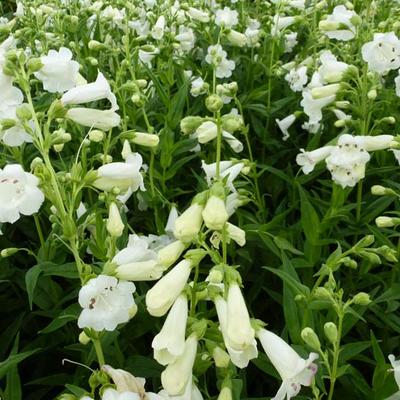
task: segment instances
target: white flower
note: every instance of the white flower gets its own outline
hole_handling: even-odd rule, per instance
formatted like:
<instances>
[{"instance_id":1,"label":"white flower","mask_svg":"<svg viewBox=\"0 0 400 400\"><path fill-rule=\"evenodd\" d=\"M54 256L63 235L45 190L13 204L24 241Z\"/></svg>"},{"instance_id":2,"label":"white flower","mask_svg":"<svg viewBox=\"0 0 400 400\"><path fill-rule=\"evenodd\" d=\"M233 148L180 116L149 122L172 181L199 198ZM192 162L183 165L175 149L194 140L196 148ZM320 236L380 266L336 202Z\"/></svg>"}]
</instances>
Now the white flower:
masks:
<instances>
[{"instance_id":1,"label":"white flower","mask_svg":"<svg viewBox=\"0 0 400 400\"><path fill-rule=\"evenodd\" d=\"M236 190L233 185L233 182L242 171L244 167L244 162L238 162L234 163L233 161L220 161L220 177L223 178L228 177L226 182L226 186L232 191ZM216 176L216 163L206 164L202 159L202 168L206 175L206 180L209 186L211 185L213 181Z\"/></svg>"},{"instance_id":2,"label":"white flower","mask_svg":"<svg viewBox=\"0 0 400 400\"><path fill-rule=\"evenodd\" d=\"M239 246L243 247L246 243L246 234L244 230L228 222L227 221L226 228L226 232L228 236L228 238L234 240Z\"/></svg>"},{"instance_id":3,"label":"white flower","mask_svg":"<svg viewBox=\"0 0 400 400\"><path fill-rule=\"evenodd\" d=\"M146 64L150 69L151 65L151 62L158 53L159 55L160 50L154 46L148 45L139 49L138 53L138 57L140 61L144 64Z\"/></svg>"},{"instance_id":4,"label":"white flower","mask_svg":"<svg viewBox=\"0 0 400 400\"><path fill-rule=\"evenodd\" d=\"M364 178L366 163L370 160L370 156L366 149L365 143L362 136L353 136L345 134L339 138L338 143L326 159L327 168L331 172L333 180L344 188L347 187L354 187L358 181Z\"/></svg>"},{"instance_id":5,"label":"white flower","mask_svg":"<svg viewBox=\"0 0 400 400\"><path fill-rule=\"evenodd\" d=\"M231 45L240 47L244 47L247 44L248 40L245 34L242 33L235 30L230 30L227 35L227 38Z\"/></svg>"},{"instance_id":6,"label":"white flower","mask_svg":"<svg viewBox=\"0 0 400 400\"><path fill-rule=\"evenodd\" d=\"M251 325L250 318L244 299L238 284L233 282L228 288L227 303L226 334L226 339L229 343L230 347L238 351L242 351L252 345L255 337L255 332Z\"/></svg>"},{"instance_id":7,"label":"white flower","mask_svg":"<svg viewBox=\"0 0 400 400\"><path fill-rule=\"evenodd\" d=\"M201 393L197 387L193 382L193 376L190 376L187 383L183 393L182 395L172 396L170 396L166 390L160 390L159 394L163 400L203 400L203 395L202 397Z\"/></svg>"},{"instance_id":8,"label":"white flower","mask_svg":"<svg viewBox=\"0 0 400 400\"><path fill-rule=\"evenodd\" d=\"M325 21L321 21L320 27L324 32L326 36L331 39L335 39L343 41L349 41L355 37L356 29L354 25L351 21L357 14L353 11L348 9L343 5L339 5L334 8L333 13L329 15ZM345 27L348 29L343 29Z\"/></svg>"},{"instance_id":9,"label":"white flower","mask_svg":"<svg viewBox=\"0 0 400 400\"><path fill-rule=\"evenodd\" d=\"M285 53L289 53L293 51L294 47L298 44L298 39L297 41L298 33L296 32L291 32L286 34L285 33L284 39L285 37L285 47L284 51Z\"/></svg>"},{"instance_id":10,"label":"white flower","mask_svg":"<svg viewBox=\"0 0 400 400\"><path fill-rule=\"evenodd\" d=\"M326 97L324 97L317 99L314 98L311 92L311 89L307 88L302 93L303 98L300 104L303 108L304 112L309 118L309 123L319 123L322 119L322 108L333 102L335 99L335 95L331 95Z\"/></svg>"},{"instance_id":11,"label":"white flower","mask_svg":"<svg viewBox=\"0 0 400 400\"><path fill-rule=\"evenodd\" d=\"M296 120L296 116L293 114L291 114L281 120L277 119L275 121L283 134L283 138L281 138L285 141L289 138L290 134L289 134L288 130L295 121Z\"/></svg>"},{"instance_id":12,"label":"white flower","mask_svg":"<svg viewBox=\"0 0 400 400\"><path fill-rule=\"evenodd\" d=\"M394 135L378 135L376 136L361 136L360 138L363 142L366 151L371 151L384 150L390 147L390 146L394 139Z\"/></svg>"},{"instance_id":13,"label":"white flower","mask_svg":"<svg viewBox=\"0 0 400 400\"><path fill-rule=\"evenodd\" d=\"M367 62L370 70L378 73L383 74L390 70L396 69L400 67L400 41L393 31L388 33L375 33L374 36L373 41L367 43L362 46L362 54L363 60Z\"/></svg>"},{"instance_id":14,"label":"white flower","mask_svg":"<svg viewBox=\"0 0 400 400\"><path fill-rule=\"evenodd\" d=\"M222 230L229 217L226 208L225 201L221 198L214 195L211 195L207 202L202 214L204 222L208 229L215 230Z\"/></svg>"},{"instance_id":15,"label":"white flower","mask_svg":"<svg viewBox=\"0 0 400 400\"><path fill-rule=\"evenodd\" d=\"M249 22L247 27L244 33L247 39L247 45L250 47L256 46L260 39L261 29L260 31L260 26L261 26L260 22L254 19L249 19Z\"/></svg>"},{"instance_id":16,"label":"white flower","mask_svg":"<svg viewBox=\"0 0 400 400\"><path fill-rule=\"evenodd\" d=\"M115 330L118 324L127 322L130 319L129 310L136 305L132 295L135 290L135 285L131 282L118 282L117 278L104 275L100 275L90 280L80 289L79 296L79 303L83 309L79 317L78 322L79 328L91 328L97 331L105 330L110 331Z\"/></svg>"},{"instance_id":17,"label":"white flower","mask_svg":"<svg viewBox=\"0 0 400 400\"><path fill-rule=\"evenodd\" d=\"M163 267L164 270L168 268L176 262L186 248L185 244L179 240L177 240L170 243L166 246L159 250L157 254L157 260L159 265Z\"/></svg>"},{"instance_id":18,"label":"white flower","mask_svg":"<svg viewBox=\"0 0 400 400\"><path fill-rule=\"evenodd\" d=\"M148 311L151 315L159 317L165 315L183 290L190 275L192 265L191 261L184 259L174 267L155 284L146 294L146 306Z\"/></svg>"},{"instance_id":19,"label":"white flower","mask_svg":"<svg viewBox=\"0 0 400 400\"><path fill-rule=\"evenodd\" d=\"M116 237L120 237L122 234L125 226L124 225L118 208L114 201L110 205L109 210L109 214L106 225L107 231L111 236Z\"/></svg>"},{"instance_id":20,"label":"white flower","mask_svg":"<svg viewBox=\"0 0 400 400\"><path fill-rule=\"evenodd\" d=\"M203 94L207 93L208 89L208 85L201 77L197 77L191 82L191 86L190 93L193 97L196 97L202 94Z\"/></svg>"},{"instance_id":21,"label":"white flower","mask_svg":"<svg viewBox=\"0 0 400 400\"><path fill-rule=\"evenodd\" d=\"M185 345L185 336L188 313L188 303L186 295L182 293L175 301L169 312L167 317L161 330L154 338L152 344L154 351L154 357L160 364L165 365L169 364L175 361L179 356L183 354Z\"/></svg>"},{"instance_id":22,"label":"white flower","mask_svg":"<svg viewBox=\"0 0 400 400\"><path fill-rule=\"evenodd\" d=\"M233 10L228 7L224 7L224 9L219 9L216 11L215 22L217 25L225 28L230 29L237 25L238 23L238 12L235 10Z\"/></svg>"},{"instance_id":23,"label":"white flower","mask_svg":"<svg viewBox=\"0 0 400 400\"><path fill-rule=\"evenodd\" d=\"M32 174L25 172L21 166L16 164L10 164L1 169L0 170L0 222L3 223L8 222L13 223L20 218L20 214L25 215L31 215L37 212L41 206L44 200L44 195L38 187L39 183L39 179Z\"/></svg>"},{"instance_id":24,"label":"white flower","mask_svg":"<svg viewBox=\"0 0 400 400\"><path fill-rule=\"evenodd\" d=\"M242 349L239 349L232 347L227 334L227 303L220 295L214 299L219 322L220 324L220 329L223 337L226 348L231 358L232 363L239 368L245 368L248 364L251 359L257 358L258 354L256 341L253 339L250 344Z\"/></svg>"},{"instance_id":25,"label":"white flower","mask_svg":"<svg viewBox=\"0 0 400 400\"><path fill-rule=\"evenodd\" d=\"M189 28L185 26L181 25L179 28L179 33L175 36L175 40L179 42L180 46L180 49L185 52L189 52L190 51L194 48L195 42L195 37L193 29Z\"/></svg>"},{"instance_id":26,"label":"white flower","mask_svg":"<svg viewBox=\"0 0 400 400\"><path fill-rule=\"evenodd\" d=\"M193 7L189 7L187 11L187 13L189 16L191 18L197 21L206 23L209 22L210 17L208 12L201 10L198 9Z\"/></svg>"},{"instance_id":27,"label":"white flower","mask_svg":"<svg viewBox=\"0 0 400 400\"><path fill-rule=\"evenodd\" d=\"M136 192L139 188L144 191L143 177L140 171L143 160L139 153L131 153L126 158L126 162L116 162L103 165L97 171L97 178L93 185L101 190L108 191L112 190L114 187L118 187L123 192L127 191Z\"/></svg>"},{"instance_id":28,"label":"white flower","mask_svg":"<svg viewBox=\"0 0 400 400\"><path fill-rule=\"evenodd\" d=\"M234 136L230 133L226 131L222 131L222 136L226 141L233 151L236 153L242 152L244 147L243 146L242 142L241 142Z\"/></svg>"},{"instance_id":29,"label":"white flower","mask_svg":"<svg viewBox=\"0 0 400 400\"><path fill-rule=\"evenodd\" d=\"M321 65L318 70L321 79L321 83L325 84L326 83L335 83L341 81L343 77L344 72L348 69L349 65L343 62L339 62L335 56L328 49L320 54L320 59Z\"/></svg>"},{"instance_id":30,"label":"white flower","mask_svg":"<svg viewBox=\"0 0 400 400\"><path fill-rule=\"evenodd\" d=\"M155 24L152 29L151 34L153 38L157 40L161 40L162 39L164 35L165 25L166 23L165 18L162 14L157 20Z\"/></svg>"},{"instance_id":31,"label":"white flower","mask_svg":"<svg viewBox=\"0 0 400 400\"><path fill-rule=\"evenodd\" d=\"M197 203L194 203L178 217L175 222L174 232L174 236L184 242L188 242L194 239L194 238L198 233L200 231L203 220L202 217L203 206Z\"/></svg>"},{"instance_id":32,"label":"white flower","mask_svg":"<svg viewBox=\"0 0 400 400\"><path fill-rule=\"evenodd\" d=\"M229 78L232 74L232 72L235 68L235 62L227 59L227 53L225 52L220 44L216 44L218 45L209 46L207 52L205 59L207 63L214 66L216 71L216 78Z\"/></svg>"},{"instance_id":33,"label":"white flower","mask_svg":"<svg viewBox=\"0 0 400 400\"><path fill-rule=\"evenodd\" d=\"M10 35L8 38L3 41L0 45L0 71L5 59L6 53L12 48L14 48L16 44L16 41L14 37Z\"/></svg>"},{"instance_id":34,"label":"white flower","mask_svg":"<svg viewBox=\"0 0 400 400\"><path fill-rule=\"evenodd\" d=\"M400 390L400 360L396 360L394 355L392 354L391 353L388 357L393 369L395 380Z\"/></svg>"},{"instance_id":35,"label":"white flower","mask_svg":"<svg viewBox=\"0 0 400 400\"><path fill-rule=\"evenodd\" d=\"M288 82L290 87L292 91L297 92L302 91L308 80L307 71L307 67L305 66L301 66L297 68L292 68L285 76L285 80Z\"/></svg>"},{"instance_id":36,"label":"white flower","mask_svg":"<svg viewBox=\"0 0 400 400\"><path fill-rule=\"evenodd\" d=\"M69 109L65 116L78 124L91 128L95 128L100 129L105 131L113 128L119 125L121 119L119 115L112 110L100 110L89 108L76 107L78 108Z\"/></svg>"},{"instance_id":37,"label":"white flower","mask_svg":"<svg viewBox=\"0 0 400 400\"><path fill-rule=\"evenodd\" d=\"M160 278L164 268L158 264L157 257L157 253L153 250L149 248L149 241L144 237L140 237L136 235L130 235L127 247L117 253L114 257L112 261L117 264L116 273L117 277L120 279L136 281L141 281L156 280Z\"/></svg>"},{"instance_id":38,"label":"white flower","mask_svg":"<svg viewBox=\"0 0 400 400\"><path fill-rule=\"evenodd\" d=\"M50 50L47 56L42 56L40 59L43 66L39 71L34 74L36 78L42 81L44 89L52 93L62 93L76 86L78 80L79 68L79 64L75 61L72 60L72 52L68 49L64 47L61 47L58 52L54 50Z\"/></svg>"},{"instance_id":39,"label":"white flower","mask_svg":"<svg viewBox=\"0 0 400 400\"><path fill-rule=\"evenodd\" d=\"M313 171L316 164L326 159L331 153L335 146L325 146L315 150L306 152L304 149L301 149L301 153L297 155L296 160L297 164L302 167L303 173L308 174Z\"/></svg>"},{"instance_id":40,"label":"white flower","mask_svg":"<svg viewBox=\"0 0 400 400\"><path fill-rule=\"evenodd\" d=\"M208 142L216 138L217 137L218 129L216 123L212 121L205 121L197 128L194 135L201 144L207 143Z\"/></svg>"},{"instance_id":41,"label":"white flower","mask_svg":"<svg viewBox=\"0 0 400 400\"><path fill-rule=\"evenodd\" d=\"M150 25L149 21L145 20L141 20L139 19L137 20L133 20L128 22L128 26L140 37L145 37L149 34L150 30Z\"/></svg>"},{"instance_id":42,"label":"white flower","mask_svg":"<svg viewBox=\"0 0 400 400\"><path fill-rule=\"evenodd\" d=\"M108 82L102 73L98 70L98 75L96 81L92 83L81 85L73 88L68 91L61 97L61 101L64 105L73 104L73 105L86 103L95 101L103 99L108 99L111 104L111 110L114 111L118 110L118 107L115 96L112 92L110 86Z\"/></svg>"},{"instance_id":43,"label":"white flower","mask_svg":"<svg viewBox=\"0 0 400 400\"><path fill-rule=\"evenodd\" d=\"M175 396L183 394L192 376L192 371L197 351L197 347L198 341L196 336L193 334L186 339L183 353L172 363L168 365L161 375L161 380L163 387L169 395Z\"/></svg>"},{"instance_id":44,"label":"white flower","mask_svg":"<svg viewBox=\"0 0 400 400\"><path fill-rule=\"evenodd\" d=\"M310 353L308 360L302 358L283 340L275 334L265 329L258 329L257 336L261 343L268 357L280 375L283 382L273 400L279 400L290 399L298 394L301 389L301 385L306 386L310 386L313 378L316 373L318 366L312 362L318 358L318 354L314 353Z\"/></svg>"},{"instance_id":45,"label":"white flower","mask_svg":"<svg viewBox=\"0 0 400 400\"><path fill-rule=\"evenodd\" d=\"M273 36L277 36L284 30L296 22L296 17L290 16L285 16L277 14L273 17L273 21L271 29L271 35Z\"/></svg>"}]
</instances>

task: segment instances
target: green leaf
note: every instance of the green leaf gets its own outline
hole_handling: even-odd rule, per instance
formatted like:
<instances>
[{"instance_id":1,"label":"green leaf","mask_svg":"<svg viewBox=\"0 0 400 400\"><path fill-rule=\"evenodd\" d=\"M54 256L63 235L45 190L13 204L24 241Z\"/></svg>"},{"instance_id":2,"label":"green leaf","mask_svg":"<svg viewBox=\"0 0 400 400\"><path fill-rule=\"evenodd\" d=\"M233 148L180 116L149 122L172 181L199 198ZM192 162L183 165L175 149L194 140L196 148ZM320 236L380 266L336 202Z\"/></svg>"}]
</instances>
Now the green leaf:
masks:
<instances>
[{"instance_id":1,"label":"green leaf","mask_svg":"<svg viewBox=\"0 0 400 400\"><path fill-rule=\"evenodd\" d=\"M41 349L36 349L34 350L28 351L17 354L11 355L5 360L1 362L0 363L0 379L2 379L10 369L18 364L22 361L34 354L38 352Z\"/></svg>"},{"instance_id":2,"label":"green leaf","mask_svg":"<svg viewBox=\"0 0 400 400\"><path fill-rule=\"evenodd\" d=\"M38 279L42 271L40 265L41 264L39 264L29 269L25 276L25 281L28 297L30 309L32 310L33 299L34 293Z\"/></svg>"}]
</instances>

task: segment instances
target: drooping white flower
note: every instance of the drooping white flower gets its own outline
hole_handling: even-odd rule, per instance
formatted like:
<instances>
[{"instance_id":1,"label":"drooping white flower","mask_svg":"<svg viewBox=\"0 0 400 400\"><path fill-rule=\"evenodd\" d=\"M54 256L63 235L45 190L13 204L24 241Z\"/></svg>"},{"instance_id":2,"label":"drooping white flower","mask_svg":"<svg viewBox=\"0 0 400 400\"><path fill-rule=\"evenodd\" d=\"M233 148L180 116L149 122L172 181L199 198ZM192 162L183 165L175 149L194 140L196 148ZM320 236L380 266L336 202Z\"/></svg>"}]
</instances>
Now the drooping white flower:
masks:
<instances>
[{"instance_id":1,"label":"drooping white flower","mask_svg":"<svg viewBox=\"0 0 400 400\"><path fill-rule=\"evenodd\" d=\"M191 51L194 47L195 43L195 35L193 29L189 28L185 26L181 25L179 28L179 33L175 36L175 40L179 42L180 46L180 48L183 52L187 52Z\"/></svg>"},{"instance_id":2,"label":"drooping white flower","mask_svg":"<svg viewBox=\"0 0 400 400\"><path fill-rule=\"evenodd\" d=\"M319 123L322 119L322 108L332 103L335 99L335 95L331 95L326 97L318 98L319 99L314 98L311 92L311 89L307 88L302 92L303 99L300 104L303 108L304 112L309 118L309 123Z\"/></svg>"},{"instance_id":3,"label":"drooping white flower","mask_svg":"<svg viewBox=\"0 0 400 400\"><path fill-rule=\"evenodd\" d=\"M107 80L102 73L98 70L98 75L95 82L75 87L67 91L61 98L61 102L65 105L73 104L72 105L82 104L99 100L104 99L108 99L111 104L111 110L115 112L119 108L117 104L115 95L112 93L111 88Z\"/></svg>"},{"instance_id":4,"label":"drooping white flower","mask_svg":"<svg viewBox=\"0 0 400 400\"><path fill-rule=\"evenodd\" d=\"M244 147L242 142L240 141L233 135L231 133L224 130L222 132L222 136L223 138L235 153L239 153L243 151Z\"/></svg>"},{"instance_id":5,"label":"drooping white flower","mask_svg":"<svg viewBox=\"0 0 400 400\"><path fill-rule=\"evenodd\" d=\"M302 386L310 386L313 378L317 371L318 366L312 362L318 358L318 353L310 353L307 360L300 357L285 341L275 334L265 329L259 329L256 334L262 346L268 357L280 375L282 380L282 384L273 400L279 400L290 399L295 396L300 392Z\"/></svg>"},{"instance_id":6,"label":"drooping white flower","mask_svg":"<svg viewBox=\"0 0 400 400\"><path fill-rule=\"evenodd\" d=\"M114 187L118 187L123 192L129 191L134 192L140 188L143 192L145 190L143 182L143 177L140 171L142 167L143 160L139 153L131 153L126 158L126 162L115 162L103 165L97 171L97 178L93 185L101 190L108 191L112 190Z\"/></svg>"},{"instance_id":7,"label":"drooping white flower","mask_svg":"<svg viewBox=\"0 0 400 400\"><path fill-rule=\"evenodd\" d=\"M164 34L164 33L166 22L165 18L162 14L157 20L155 24L152 29L151 34L153 38L153 39L160 40L163 38Z\"/></svg>"},{"instance_id":8,"label":"drooping white flower","mask_svg":"<svg viewBox=\"0 0 400 400\"><path fill-rule=\"evenodd\" d=\"M131 282L119 282L117 278L110 276L100 275L90 280L80 289L79 296L79 303L83 309L79 317L78 322L79 328L91 328L97 331L105 330L110 331L115 330L118 324L127 322L130 319L129 312L135 304L132 294L135 290L135 285Z\"/></svg>"},{"instance_id":9,"label":"drooping white flower","mask_svg":"<svg viewBox=\"0 0 400 400\"><path fill-rule=\"evenodd\" d=\"M209 13L206 11L198 9L193 7L189 7L187 11L187 13L191 19L201 22L205 23L209 22L210 16L209 18Z\"/></svg>"},{"instance_id":10,"label":"drooping white flower","mask_svg":"<svg viewBox=\"0 0 400 400\"><path fill-rule=\"evenodd\" d=\"M169 364L175 361L179 356L183 354L185 345L185 336L188 313L188 301L185 294L181 294L175 301L169 312L167 317L161 330L154 338L152 344L154 351L154 357L160 364L165 365Z\"/></svg>"},{"instance_id":11,"label":"drooping white flower","mask_svg":"<svg viewBox=\"0 0 400 400\"><path fill-rule=\"evenodd\" d=\"M233 182L242 171L244 167L244 162L222 161L220 163L220 177L223 178L228 177L226 182L226 186L232 191L236 190L233 184ZM202 168L206 175L206 180L209 186L211 185L216 176L216 169L217 163L206 164L202 159Z\"/></svg>"},{"instance_id":12,"label":"drooping white flower","mask_svg":"<svg viewBox=\"0 0 400 400\"><path fill-rule=\"evenodd\" d=\"M138 57L141 62L151 68L151 62L160 51L157 47L150 45L146 45L139 49L138 53Z\"/></svg>"},{"instance_id":13,"label":"drooping white flower","mask_svg":"<svg viewBox=\"0 0 400 400\"><path fill-rule=\"evenodd\" d=\"M219 26L229 29L230 29L237 25L238 23L238 12L235 10L233 10L228 7L224 7L223 9L218 9L216 12L215 19L215 23Z\"/></svg>"},{"instance_id":14,"label":"drooping white flower","mask_svg":"<svg viewBox=\"0 0 400 400\"><path fill-rule=\"evenodd\" d=\"M400 67L400 41L394 32L387 33L375 33L372 41L367 43L362 46L362 54L363 60L367 62L370 70L380 74L384 74L390 70L396 69Z\"/></svg>"},{"instance_id":15,"label":"drooping white flower","mask_svg":"<svg viewBox=\"0 0 400 400\"><path fill-rule=\"evenodd\" d=\"M0 170L0 223L13 223L19 219L21 214L24 215L31 215L38 212L44 200L44 195L38 187L39 183L39 179L32 174L25 172L21 166L17 164L10 164L1 169Z\"/></svg>"},{"instance_id":16,"label":"drooping white flower","mask_svg":"<svg viewBox=\"0 0 400 400\"><path fill-rule=\"evenodd\" d=\"M217 137L218 129L216 123L212 121L205 121L197 128L194 134L194 135L201 144L203 144L215 139Z\"/></svg>"},{"instance_id":17,"label":"drooping white flower","mask_svg":"<svg viewBox=\"0 0 400 400\"><path fill-rule=\"evenodd\" d=\"M192 265L191 261L184 259L174 267L155 284L146 294L146 306L148 311L151 315L159 317L165 315L183 290L190 275Z\"/></svg>"},{"instance_id":18,"label":"drooping white flower","mask_svg":"<svg viewBox=\"0 0 400 400\"><path fill-rule=\"evenodd\" d=\"M121 119L119 115L112 110L101 110L89 108L78 107L67 110L66 117L77 123L77 124L91 128L95 128L100 129L104 131L117 127L120 123Z\"/></svg>"},{"instance_id":19,"label":"drooping white flower","mask_svg":"<svg viewBox=\"0 0 400 400\"><path fill-rule=\"evenodd\" d=\"M232 74L232 72L235 68L235 62L227 59L227 53L225 52L220 44L216 44L218 45L213 45L208 47L207 54L204 60L209 64L214 66L216 73L216 77L221 78L229 78Z\"/></svg>"},{"instance_id":20,"label":"drooping white flower","mask_svg":"<svg viewBox=\"0 0 400 400\"><path fill-rule=\"evenodd\" d=\"M394 375L395 380L400 390L400 360L396 360L394 355L392 354L391 353L388 357L393 369Z\"/></svg>"},{"instance_id":21,"label":"drooping white flower","mask_svg":"<svg viewBox=\"0 0 400 400\"><path fill-rule=\"evenodd\" d=\"M161 380L163 387L169 395L174 396L181 395L184 393L188 383L192 376L192 371L197 351L198 340L195 334L193 334L186 339L183 353L173 362L167 366L167 368L161 373Z\"/></svg>"},{"instance_id":22,"label":"drooping white flower","mask_svg":"<svg viewBox=\"0 0 400 400\"><path fill-rule=\"evenodd\" d=\"M297 92L302 91L308 80L307 71L307 67L305 66L301 66L297 68L292 68L285 76L285 80L288 82L290 87L292 91Z\"/></svg>"},{"instance_id":23,"label":"drooping white flower","mask_svg":"<svg viewBox=\"0 0 400 400\"><path fill-rule=\"evenodd\" d=\"M197 386L196 386L193 381L193 377L192 374L189 378L185 388L183 394L174 396L169 395L167 391L163 389L158 393L162 398L164 400L203 400L203 397Z\"/></svg>"},{"instance_id":24,"label":"drooping white flower","mask_svg":"<svg viewBox=\"0 0 400 400\"><path fill-rule=\"evenodd\" d=\"M112 261L117 264L116 272L116 276L120 279L135 281L145 281L156 280L160 278L164 269L163 267L158 264L157 257L157 253L153 250L149 248L149 243L146 238L135 235L130 235L127 247L118 252L114 257Z\"/></svg>"},{"instance_id":25,"label":"drooping white flower","mask_svg":"<svg viewBox=\"0 0 400 400\"><path fill-rule=\"evenodd\" d=\"M356 29L354 25L351 20L358 15L353 10L349 10L343 5L339 5L334 8L332 14L328 15L326 20L320 22L320 27L328 38L333 39L344 41L348 41L354 38L356 33Z\"/></svg>"},{"instance_id":26,"label":"drooping white flower","mask_svg":"<svg viewBox=\"0 0 400 400\"><path fill-rule=\"evenodd\" d=\"M301 149L301 153L297 155L296 160L297 164L302 167L303 173L308 174L314 170L316 164L326 159L331 153L335 146L325 146L315 150L306 152L304 149Z\"/></svg>"},{"instance_id":27,"label":"drooping white flower","mask_svg":"<svg viewBox=\"0 0 400 400\"><path fill-rule=\"evenodd\" d=\"M273 36L277 36L284 30L296 22L296 17L291 16L287 16L276 14L273 18L271 30L271 35Z\"/></svg>"},{"instance_id":28,"label":"drooping white flower","mask_svg":"<svg viewBox=\"0 0 400 400\"><path fill-rule=\"evenodd\" d=\"M231 344L228 337L227 332L227 303L221 296L217 296L214 300L219 321L220 325L220 329L224 340L225 345L230 357L233 364L240 368L245 368L248 364L251 359L257 358L258 354L256 341L254 338L249 345L243 348L234 348Z\"/></svg>"},{"instance_id":29,"label":"drooping white flower","mask_svg":"<svg viewBox=\"0 0 400 400\"><path fill-rule=\"evenodd\" d=\"M277 119L275 121L283 134L283 136L282 140L286 141L289 137L290 135L288 131L288 130L296 120L296 116L293 114L291 114L281 120Z\"/></svg>"},{"instance_id":30,"label":"drooping white flower","mask_svg":"<svg viewBox=\"0 0 400 400\"><path fill-rule=\"evenodd\" d=\"M72 60L72 52L67 48L61 47L58 52L55 50L50 50L47 56L42 56L40 59L42 64L42 68L34 74L36 78L40 80L43 84L44 89L52 93L62 93L76 86L78 81L79 69L79 65L77 61Z\"/></svg>"},{"instance_id":31,"label":"drooping white flower","mask_svg":"<svg viewBox=\"0 0 400 400\"><path fill-rule=\"evenodd\" d=\"M320 59L321 65L318 70L321 79L321 83L325 84L330 83L335 83L341 81L343 77L343 75L346 71L348 69L349 65L343 62L338 61L336 57L328 50L324 50L320 55Z\"/></svg>"},{"instance_id":32,"label":"drooping white flower","mask_svg":"<svg viewBox=\"0 0 400 400\"><path fill-rule=\"evenodd\" d=\"M133 376L132 374L124 370L120 369L115 369L108 365L103 365L100 369L110 376L116 387L116 390L112 389L106 389L103 395L102 400L104 400L104 396L107 390L112 390L108 396L110 400L115 398L117 400L139 400L143 399L154 400L163 399L155 393L146 392L145 387L145 379Z\"/></svg>"}]
</instances>

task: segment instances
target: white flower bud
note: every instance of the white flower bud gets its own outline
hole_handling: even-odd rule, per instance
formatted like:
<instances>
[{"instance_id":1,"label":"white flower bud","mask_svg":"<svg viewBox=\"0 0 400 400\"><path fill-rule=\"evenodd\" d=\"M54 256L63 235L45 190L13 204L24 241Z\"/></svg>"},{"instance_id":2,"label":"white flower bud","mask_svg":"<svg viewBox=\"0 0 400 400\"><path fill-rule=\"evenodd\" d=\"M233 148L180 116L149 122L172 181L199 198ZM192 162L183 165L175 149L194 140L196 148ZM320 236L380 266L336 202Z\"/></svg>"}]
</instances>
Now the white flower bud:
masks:
<instances>
[{"instance_id":1,"label":"white flower bud","mask_svg":"<svg viewBox=\"0 0 400 400\"><path fill-rule=\"evenodd\" d=\"M130 141L133 143L144 146L149 147L157 147L159 143L159 139L158 135L146 133L139 132L135 132L134 136Z\"/></svg>"},{"instance_id":2,"label":"white flower bud","mask_svg":"<svg viewBox=\"0 0 400 400\"><path fill-rule=\"evenodd\" d=\"M221 368L226 368L228 367L230 362L230 358L229 354L220 347L216 346L213 350L212 354L216 367Z\"/></svg>"},{"instance_id":3,"label":"white flower bud","mask_svg":"<svg viewBox=\"0 0 400 400\"><path fill-rule=\"evenodd\" d=\"M122 234L124 229L124 225L121 218L117 205L113 202L110 205L109 211L109 215L106 226L108 233L113 237L120 237Z\"/></svg>"},{"instance_id":4,"label":"white flower bud","mask_svg":"<svg viewBox=\"0 0 400 400\"><path fill-rule=\"evenodd\" d=\"M174 232L174 236L178 239L184 242L188 242L194 239L199 232L203 221L202 216L203 206L197 203L194 203L177 218L175 222Z\"/></svg>"},{"instance_id":5,"label":"white flower bud","mask_svg":"<svg viewBox=\"0 0 400 400\"><path fill-rule=\"evenodd\" d=\"M176 240L158 251L157 258L158 264L162 266L166 269L176 262L181 255L185 248L184 243L179 240Z\"/></svg>"},{"instance_id":6,"label":"white flower bud","mask_svg":"<svg viewBox=\"0 0 400 400\"><path fill-rule=\"evenodd\" d=\"M225 201L221 198L214 195L211 195L207 202L202 214L205 224L209 229L216 230L222 230L229 217L226 208Z\"/></svg>"}]
</instances>

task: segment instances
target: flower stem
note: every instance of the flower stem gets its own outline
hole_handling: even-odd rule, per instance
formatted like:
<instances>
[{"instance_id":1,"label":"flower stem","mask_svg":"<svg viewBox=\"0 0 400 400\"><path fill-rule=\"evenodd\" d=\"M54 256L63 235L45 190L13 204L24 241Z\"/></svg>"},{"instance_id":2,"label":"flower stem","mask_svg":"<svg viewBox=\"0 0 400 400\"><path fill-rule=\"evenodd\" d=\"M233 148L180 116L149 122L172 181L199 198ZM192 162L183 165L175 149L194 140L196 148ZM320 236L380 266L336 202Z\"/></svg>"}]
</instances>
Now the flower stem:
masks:
<instances>
[{"instance_id":1,"label":"flower stem","mask_svg":"<svg viewBox=\"0 0 400 400\"><path fill-rule=\"evenodd\" d=\"M105 363L104 355L103 352L100 339L98 338L92 340L97 357L100 367L102 367Z\"/></svg>"}]
</instances>

